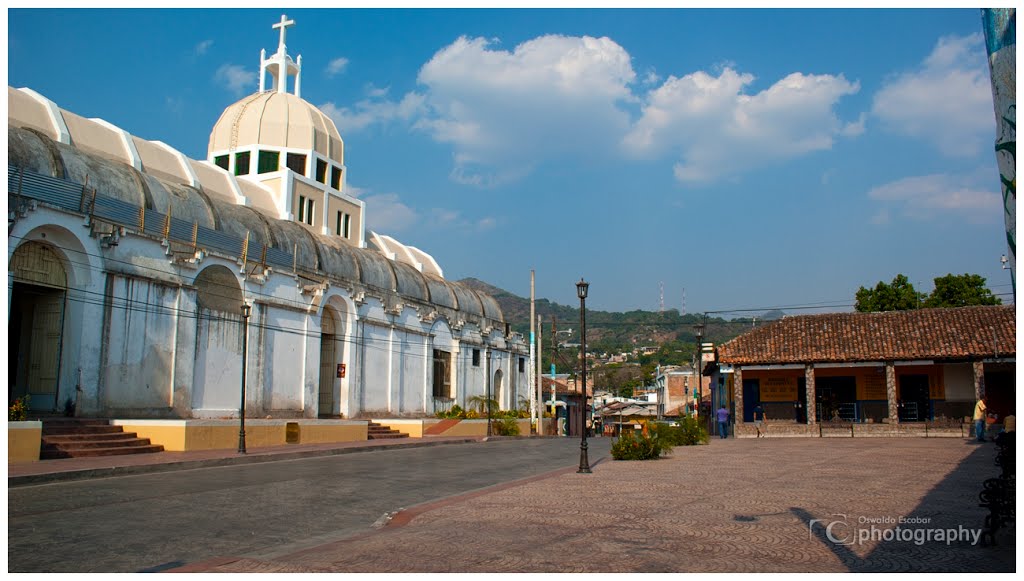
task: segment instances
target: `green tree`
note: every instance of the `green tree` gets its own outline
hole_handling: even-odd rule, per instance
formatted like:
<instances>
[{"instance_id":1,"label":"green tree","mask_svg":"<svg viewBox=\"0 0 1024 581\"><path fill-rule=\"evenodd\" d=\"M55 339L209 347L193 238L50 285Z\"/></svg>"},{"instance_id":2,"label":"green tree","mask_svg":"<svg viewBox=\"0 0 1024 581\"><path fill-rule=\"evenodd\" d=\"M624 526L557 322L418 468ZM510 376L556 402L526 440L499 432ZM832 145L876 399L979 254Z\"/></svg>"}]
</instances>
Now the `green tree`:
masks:
<instances>
[{"instance_id":1,"label":"green tree","mask_svg":"<svg viewBox=\"0 0 1024 581\"><path fill-rule=\"evenodd\" d=\"M934 279L935 288L931 294L924 302L924 306L930 308L939 308L981 305L996 305L1001 304L1001 300L993 295L986 286L986 279L978 274L966 274L960 275L949 274Z\"/></svg>"},{"instance_id":2,"label":"green tree","mask_svg":"<svg viewBox=\"0 0 1024 581\"><path fill-rule=\"evenodd\" d=\"M926 296L925 294L916 291L905 275L899 273L890 284L879 281L873 290L861 286L856 293L856 300L855 309L859 312L874 312L908 310L920 308Z\"/></svg>"}]
</instances>

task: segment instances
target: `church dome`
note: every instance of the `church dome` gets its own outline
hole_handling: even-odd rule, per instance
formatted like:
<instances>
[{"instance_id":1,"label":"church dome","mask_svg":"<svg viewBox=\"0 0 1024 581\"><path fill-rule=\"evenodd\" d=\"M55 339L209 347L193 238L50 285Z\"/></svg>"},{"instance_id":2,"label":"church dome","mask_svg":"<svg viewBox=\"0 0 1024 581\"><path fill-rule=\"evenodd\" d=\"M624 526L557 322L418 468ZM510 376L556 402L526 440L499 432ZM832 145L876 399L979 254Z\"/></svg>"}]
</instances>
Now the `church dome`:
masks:
<instances>
[{"instance_id":1,"label":"church dome","mask_svg":"<svg viewBox=\"0 0 1024 581\"><path fill-rule=\"evenodd\" d=\"M300 97L289 93L270 90L255 93L240 100L226 108L215 125L210 136L208 153L230 151L240 148L249 148L260 145L308 151L312 151L340 165L344 165L344 144L332 119L317 108Z\"/></svg>"}]
</instances>

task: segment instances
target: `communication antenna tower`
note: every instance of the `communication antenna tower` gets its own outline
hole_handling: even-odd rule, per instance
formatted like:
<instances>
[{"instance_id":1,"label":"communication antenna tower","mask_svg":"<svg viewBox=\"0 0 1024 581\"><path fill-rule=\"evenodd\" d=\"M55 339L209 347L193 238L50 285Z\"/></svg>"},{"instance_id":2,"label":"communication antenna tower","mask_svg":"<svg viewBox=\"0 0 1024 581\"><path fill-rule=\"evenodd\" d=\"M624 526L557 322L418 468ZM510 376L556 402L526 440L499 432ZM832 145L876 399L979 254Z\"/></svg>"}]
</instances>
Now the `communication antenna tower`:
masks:
<instances>
[{"instance_id":1,"label":"communication antenna tower","mask_svg":"<svg viewBox=\"0 0 1024 581\"><path fill-rule=\"evenodd\" d=\"M681 316L685 316L686 314L686 295L685 286L682 290L682 310L680 314Z\"/></svg>"},{"instance_id":2,"label":"communication antenna tower","mask_svg":"<svg viewBox=\"0 0 1024 581\"><path fill-rule=\"evenodd\" d=\"M660 280L659 285L659 313L662 314L664 313L664 282Z\"/></svg>"}]
</instances>

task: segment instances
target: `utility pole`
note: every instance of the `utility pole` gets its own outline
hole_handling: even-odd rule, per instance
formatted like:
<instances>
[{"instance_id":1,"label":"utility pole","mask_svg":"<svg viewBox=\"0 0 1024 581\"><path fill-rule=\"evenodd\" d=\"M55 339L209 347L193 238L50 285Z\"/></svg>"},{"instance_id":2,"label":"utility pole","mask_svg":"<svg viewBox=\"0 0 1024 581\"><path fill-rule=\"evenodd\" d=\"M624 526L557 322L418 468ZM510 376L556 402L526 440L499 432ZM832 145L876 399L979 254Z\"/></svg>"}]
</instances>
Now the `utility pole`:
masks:
<instances>
[{"instance_id":1,"label":"utility pole","mask_svg":"<svg viewBox=\"0 0 1024 581\"><path fill-rule=\"evenodd\" d=\"M531 420L531 432L535 432L537 426L535 388L534 370L536 366L535 357L535 321L536 317L535 312L535 271L531 269L530 296L530 371L528 383L530 416Z\"/></svg>"},{"instance_id":2,"label":"utility pole","mask_svg":"<svg viewBox=\"0 0 1024 581\"><path fill-rule=\"evenodd\" d=\"M538 432L542 431L540 427L543 425L542 418L542 412L543 408L542 403L542 376L541 372L542 366L542 355L543 351L542 344L542 329L541 318L538 314L536 318L537 330L537 349L536 366L535 370L536 374L535 392L531 393L531 398L536 398L537 402Z\"/></svg>"}]
</instances>

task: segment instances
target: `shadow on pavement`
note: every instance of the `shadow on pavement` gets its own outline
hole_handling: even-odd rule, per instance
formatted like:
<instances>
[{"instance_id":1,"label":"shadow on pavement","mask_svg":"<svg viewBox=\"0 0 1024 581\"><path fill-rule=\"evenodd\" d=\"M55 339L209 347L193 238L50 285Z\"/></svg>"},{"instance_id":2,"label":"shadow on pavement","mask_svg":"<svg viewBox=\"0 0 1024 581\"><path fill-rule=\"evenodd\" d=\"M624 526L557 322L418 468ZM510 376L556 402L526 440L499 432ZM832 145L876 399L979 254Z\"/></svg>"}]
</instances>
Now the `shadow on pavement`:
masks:
<instances>
[{"instance_id":1,"label":"shadow on pavement","mask_svg":"<svg viewBox=\"0 0 1024 581\"><path fill-rule=\"evenodd\" d=\"M850 572L1015 572L1015 528L1013 524L997 534L995 546L984 546L979 540L986 513L979 505L978 495L982 489L984 480L998 475L992 445L981 445L964 459L908 514L874 515L813 514L803 508L791 506L790 511L808 527L808 535L829 549ZM886 518L885 522L864 521L864 517L871 519Z\"/></svg>"}]
</instances>

